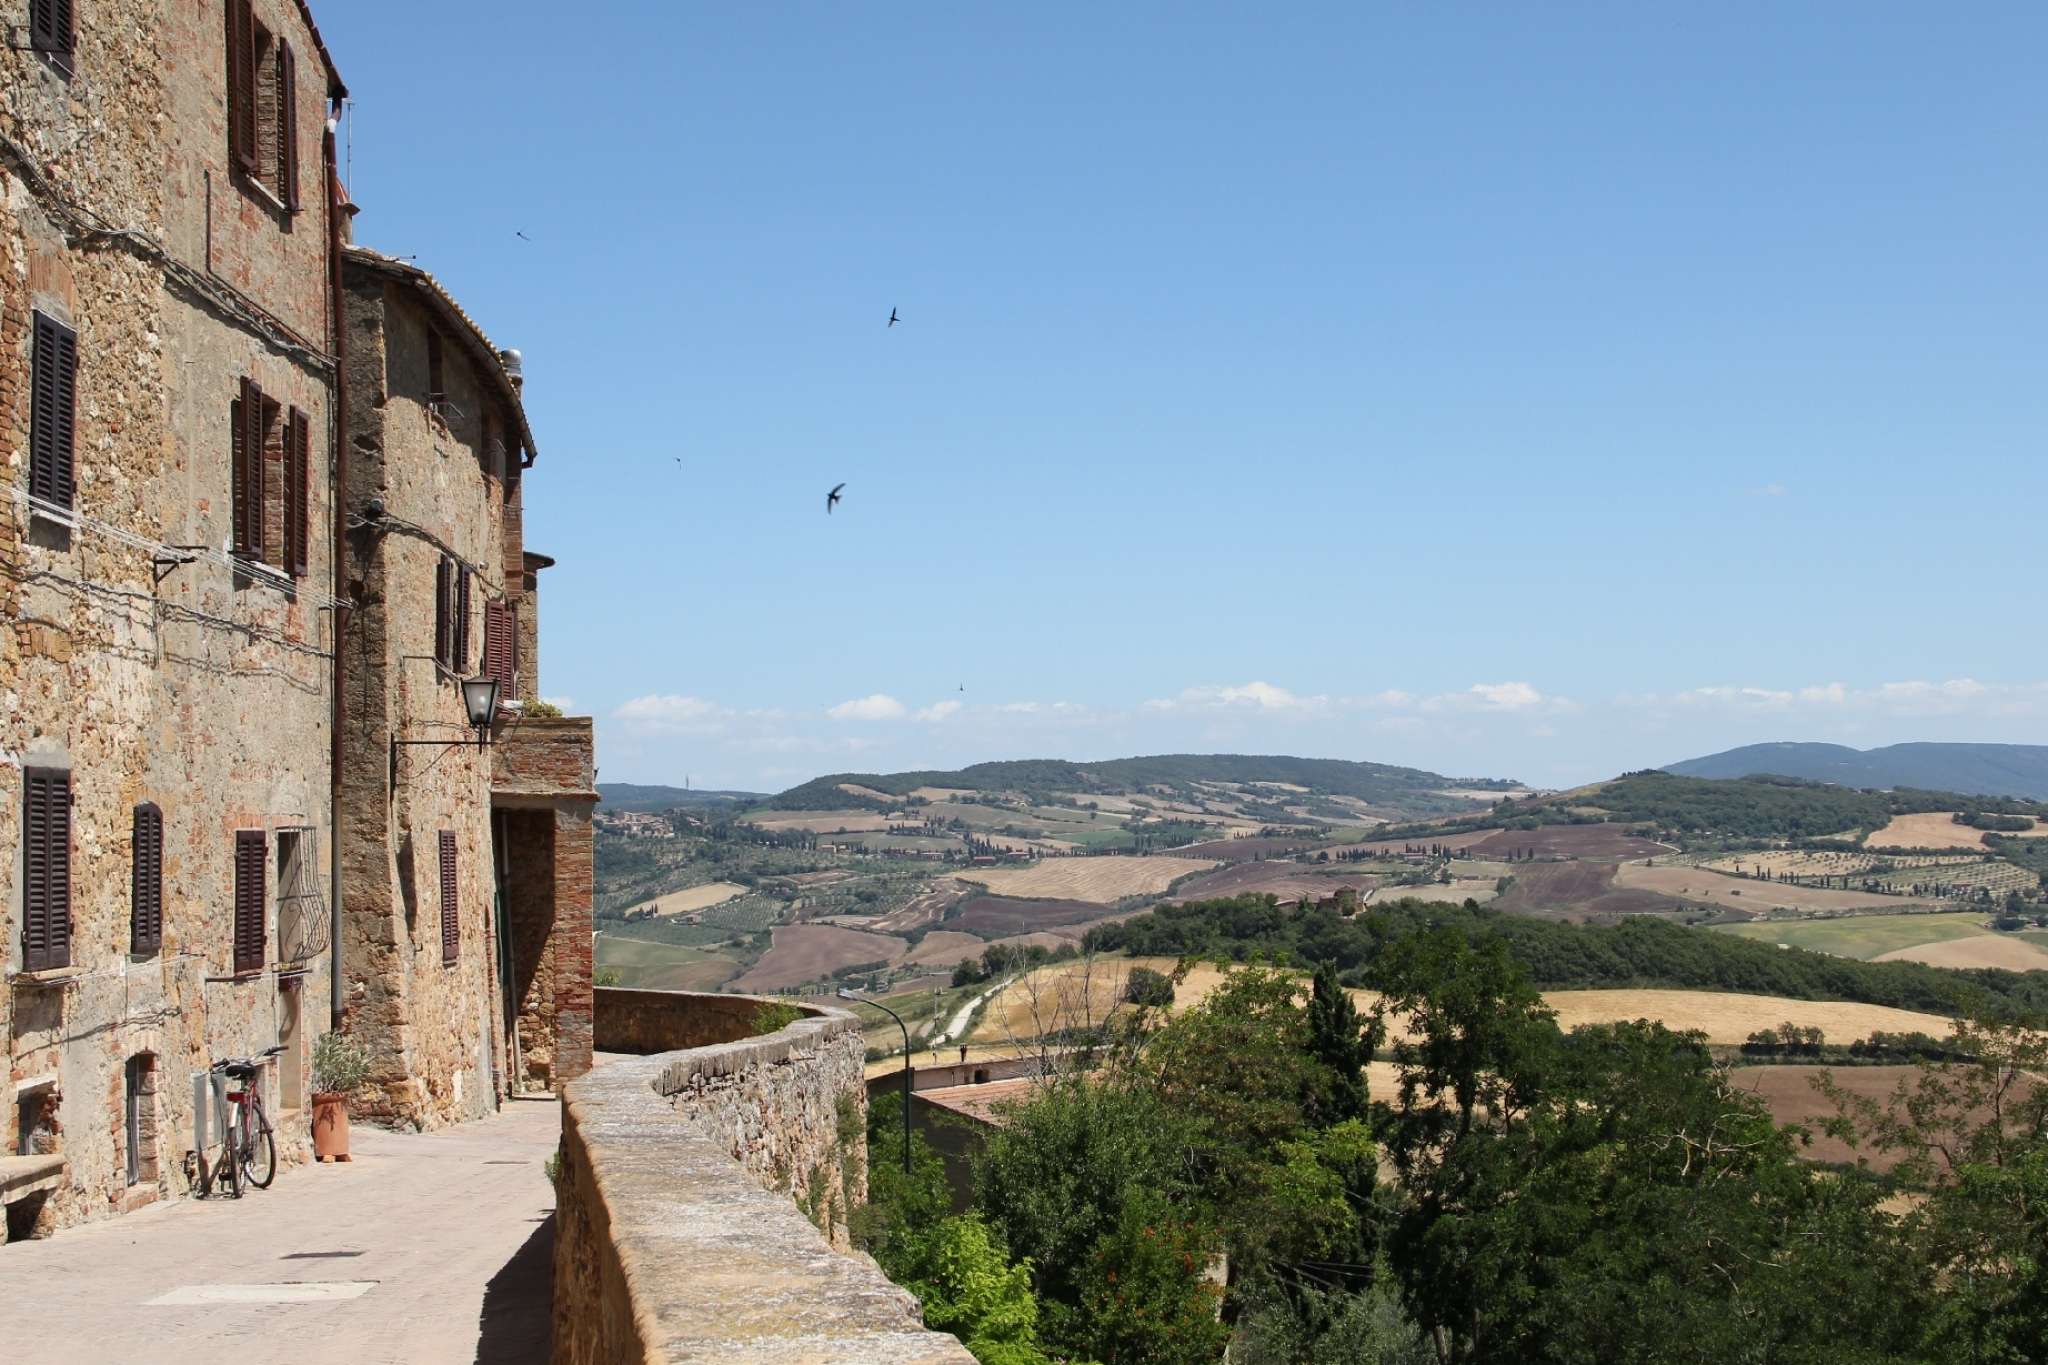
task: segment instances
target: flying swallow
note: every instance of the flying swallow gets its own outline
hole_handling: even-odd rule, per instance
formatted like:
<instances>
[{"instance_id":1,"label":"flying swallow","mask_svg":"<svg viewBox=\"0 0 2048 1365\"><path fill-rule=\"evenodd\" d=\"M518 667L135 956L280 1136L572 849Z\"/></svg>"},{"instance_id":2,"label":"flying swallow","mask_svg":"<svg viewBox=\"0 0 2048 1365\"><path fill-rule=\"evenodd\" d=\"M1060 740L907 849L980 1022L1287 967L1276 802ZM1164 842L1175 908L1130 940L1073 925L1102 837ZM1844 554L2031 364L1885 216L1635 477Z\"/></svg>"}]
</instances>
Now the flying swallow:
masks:
<instances>
[{"instance_id":1,"label":"flying swallow","mask_svg":"<svg viewBox=\"0 0 2048 1365\"><path fill-rule=\"evenodd\" d=\"M892 307L891 315L888 321L888 327L893 327L899 320L898 312L896 308Z\"/></svg>"},{"instance_id":2,"label":"flying swallow","mask_svg":"<svg viewBox=\"0 0 2048 1365\"><path fill-rule=\"evenodd\" d=\"M828 515L832 512L837 502L841 500L841 491L846 485L843 481L827 494L827 507Z\"/></svg>"}]
</instances>

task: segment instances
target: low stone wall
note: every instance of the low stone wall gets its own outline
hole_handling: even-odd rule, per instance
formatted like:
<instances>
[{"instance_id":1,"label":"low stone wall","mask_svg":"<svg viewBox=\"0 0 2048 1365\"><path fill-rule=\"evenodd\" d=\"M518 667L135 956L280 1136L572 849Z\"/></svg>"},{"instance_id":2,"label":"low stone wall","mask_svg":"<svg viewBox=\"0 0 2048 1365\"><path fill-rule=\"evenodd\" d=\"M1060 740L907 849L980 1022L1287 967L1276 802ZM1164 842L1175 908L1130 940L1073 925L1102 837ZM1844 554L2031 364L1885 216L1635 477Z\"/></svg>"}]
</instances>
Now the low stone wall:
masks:
<instances>
[{"instance_id":1,"label":"low stone wall","mask_svg":"<svg viewBox=\"0 0 2048 1365\"><path fill-rule=\"evenodd\" d=\"M753 1365L973 1365L954 1337L922 1328L916 1302L865 1259L835 1249L827 1234L843 1235L844 1209L865 1195L863 1047L857 1020L836 1008L805 1006L806 1017L771 1035L747 1036L762 1001L754 997L599 989L595 1009L598 1046L603 1051L642 1051L666 1037L702 1041L609 1062L566 1086L557 1211L554 1320L556 1365L709 1361Z\"/></svg>"}]
</instances>

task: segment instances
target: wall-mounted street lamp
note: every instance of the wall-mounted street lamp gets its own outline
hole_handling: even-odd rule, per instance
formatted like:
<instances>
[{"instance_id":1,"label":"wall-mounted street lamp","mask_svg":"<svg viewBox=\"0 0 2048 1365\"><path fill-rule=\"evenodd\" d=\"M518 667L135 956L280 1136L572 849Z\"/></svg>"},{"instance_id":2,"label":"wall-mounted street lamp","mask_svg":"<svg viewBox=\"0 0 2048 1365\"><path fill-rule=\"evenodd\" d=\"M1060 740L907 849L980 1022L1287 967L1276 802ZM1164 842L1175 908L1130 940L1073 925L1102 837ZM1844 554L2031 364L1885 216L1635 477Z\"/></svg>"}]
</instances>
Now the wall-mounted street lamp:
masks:
<instances>
[{"instance_id":1,"label":"wall-mounted street lamp","mask_svg":"<svg viewBox=\"0 0 2048 1365\"><path fill-rule=\"evenodd\" d=\"M460 684L468 724L477 731L476 744L480 751L488 744L491 725L497 715L501 681L495 677L480 675L462 680ZM450 747L466 744L466 740L440 739L401 739L393 737L390 742L389 783L394 789L397 782L397 757L400 746L435 745Z\"/></svg>"},{"instance_id":2,"label":"wall-mounted street lamp","mask_svg":"<svg viewBox=\"0 0 2048 1365\"><path fill-rule=\"evenodd\" d=\"M894 1010L873 1000L863 1001L888 1014L898 1023L904 1038L903 1103L904 1138L903 1161L906 1178L912 1174L912 1140L911 1111L912 1089L912 1058L907 1026ZM841 998L857 1001L863 999L858 991L841 987L837 993Z\"/></svg>"}]
</instances>

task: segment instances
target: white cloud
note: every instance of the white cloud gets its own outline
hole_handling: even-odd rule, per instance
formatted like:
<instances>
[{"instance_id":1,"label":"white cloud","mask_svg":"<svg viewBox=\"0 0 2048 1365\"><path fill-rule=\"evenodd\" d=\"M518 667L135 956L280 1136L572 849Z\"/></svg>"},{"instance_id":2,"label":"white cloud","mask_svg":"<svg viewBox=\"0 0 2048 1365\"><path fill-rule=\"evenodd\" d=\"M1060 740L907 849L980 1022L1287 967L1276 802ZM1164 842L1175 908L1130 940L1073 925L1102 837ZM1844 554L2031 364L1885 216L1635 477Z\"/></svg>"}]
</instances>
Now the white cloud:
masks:
<instances>
[{"instance_id":1,"label":"white cloud","mask_svg":"<svg viewBox=\"0 0 2048 1365\"><path fill-rule=\"evenodd\" d=\"M1144 710L1169 711L1183 708L1196 709L1237 708L1250 710L1281 711L1318 708L1328 704L1328 697L1303 698L1263 681L1255 680L1241 686L1204 686L1185 689L1172 698L1143 702Z\"/></svg>"},{"instance_id":2,"label":"white cloud","mask_svg":"<svg viewBox=\"0 0 2048 1365\"><path fill-rule=\"evenodd\" d=\"M850 700L829 708L826 714L835 721L877 722L902 719L908 712L902 703L884 694L877 693L867 697Z\"/></svg>"},{"instance_id":3,"label":"white cloud","mask_svg":"<svg viewBox=\"0 0 2048 1365\"><path fill-rule=\"evenodd\" d=\"M2048 715L2048 684L1986 685L1967 678L1943 682L1901 681L1858 690L1837 682L1791 689L1773 689L1750 686L1707 686L1670 694L1629 694L1616 698L1617 706L1642 711L1710 712L1741 715L1783 714L1792 716L1835 717L1969 717L2006 718Z\"/></svg>"},{"instance_id":4,"label":"white cloud","mask_svg":"<svg viewBox=\"0 0 2048 1365\"><path fill-rule=\"evenodd\" d=\"M1517 713L1568 712L1578 710L1576 704L1563 697L1545 695L1532 685L1523 681L1510 681L1494 684L1476 684L1462 692L1438 694L1419 703L1424 711L1463 713Z\"/></svg>"},{"instance_id":5,"label":"white cloud","mask_svg":"<svg viewBox=\"0 0 2048 1365\"><path fill-rule=\"evenodd\" d=\"M699 735L720 733L734 713L701 698L670 694L644 696L627 701L614 710L613 715L631 733L647 735Z\"/></svg>"},{"instance_id":6,"label":"white cloud","mask_svg":"<svg viewBox=\"0 0 2048 1365\"><path fill-rule=\"evenodd\" d=\"M919 710L912 715L911 720L929 723L936 723L946 719L962 709L962 704L953 700L947 700Z\"/></svg>"}]
</instances>

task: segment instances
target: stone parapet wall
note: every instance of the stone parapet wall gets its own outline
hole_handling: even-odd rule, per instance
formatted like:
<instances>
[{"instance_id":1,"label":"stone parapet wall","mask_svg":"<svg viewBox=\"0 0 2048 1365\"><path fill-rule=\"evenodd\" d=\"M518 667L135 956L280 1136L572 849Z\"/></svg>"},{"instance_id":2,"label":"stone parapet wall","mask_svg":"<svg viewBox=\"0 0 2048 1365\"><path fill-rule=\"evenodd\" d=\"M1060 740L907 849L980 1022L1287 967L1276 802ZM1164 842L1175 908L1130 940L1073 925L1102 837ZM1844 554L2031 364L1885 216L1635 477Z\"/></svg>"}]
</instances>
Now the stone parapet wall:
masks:
<instances>
[{"instance_id":1,"label":"stone parapet wall","mask_svg":"<svg viewBox=\"0 0 2048 1365\"><path fill-rule=\"evenodd\" d=\"M558 1183L554 1321L557 1365L705 1360L751 1365L802 1361L810 1365L972 1365L954 1337L922 1328L916 1301L864 1259L837 1251L799 1202L836 1222L822 1192L859 1198L864 1167L864 1100L859 1023L843 1010L806 1006L806 1017L773 1034L750 1038L751 1012L766 1002L748 997L603 989L596 993L597 1040L646 1046L665 1015L676 1038L713 1038L698 1046L611 1061L565 1087L562 1168Z\"/></svg>"}]
</instances>

